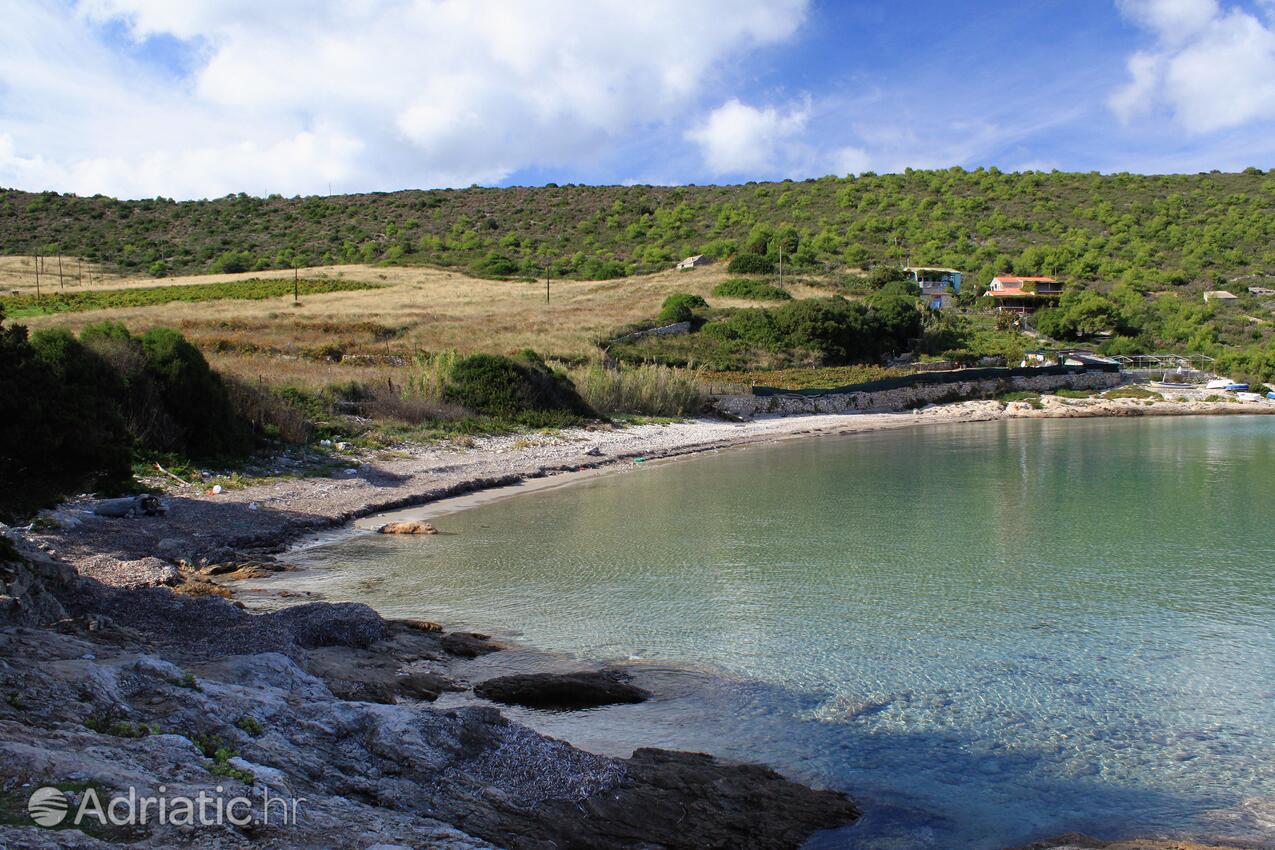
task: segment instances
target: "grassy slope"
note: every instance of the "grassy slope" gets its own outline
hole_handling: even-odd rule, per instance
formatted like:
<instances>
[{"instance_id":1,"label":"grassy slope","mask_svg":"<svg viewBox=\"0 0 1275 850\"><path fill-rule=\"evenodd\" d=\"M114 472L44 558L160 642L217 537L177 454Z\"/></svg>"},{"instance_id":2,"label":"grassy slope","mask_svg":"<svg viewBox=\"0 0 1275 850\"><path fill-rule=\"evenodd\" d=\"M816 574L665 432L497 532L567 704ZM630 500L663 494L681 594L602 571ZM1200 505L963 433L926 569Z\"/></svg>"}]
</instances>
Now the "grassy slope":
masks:
<instances>
[{"instance_id":1,"label":"grassy slope","mask_svg":"<svg viewBox=\"0 0 1275 850\"><path fill-rule=\"evenodd\" d=\"M1077 280L1114 280L1129 273L1150 277L1149 283L1212 285L1216 279L1275 273L1275 172L1159 176L945 171L716 187L557 187L420 191L291 199L238 196L199 202L133 201L0 191L0 244L6 254L59 251L130 271L207 272L226 251L242 251L254 267L389 260L468 266L495 251L530 273L547 257L560 265L558 273L589 275L601 260L619 260L629 272L665 268L678 256L705 250L718 254L745 246L765 229L794 228L787 241L798 265L825 270L901 259L970 269L981 282L997 271L1056 273Z\"/></svg>"}]
</instances>

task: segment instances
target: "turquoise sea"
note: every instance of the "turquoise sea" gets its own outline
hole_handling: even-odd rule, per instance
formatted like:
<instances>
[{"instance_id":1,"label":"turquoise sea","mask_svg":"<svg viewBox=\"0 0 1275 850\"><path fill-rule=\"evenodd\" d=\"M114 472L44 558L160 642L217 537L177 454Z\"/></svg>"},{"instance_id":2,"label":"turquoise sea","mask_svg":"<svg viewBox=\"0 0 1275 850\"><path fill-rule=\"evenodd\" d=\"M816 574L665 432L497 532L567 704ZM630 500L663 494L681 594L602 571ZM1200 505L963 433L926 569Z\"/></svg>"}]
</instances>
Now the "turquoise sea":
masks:
<instances>
[{"instance_id":1,"label":"turquoise sea","mask_svg":"<svg viewBox=\"0 0 1275 850\"><path fill-rule=\"evenodd\" d=\"M651 703L573 715L515 712L519 718L589 749L622 752L636 745L674 746L769 763L795 779L846 790L861 800L868 814L857 827L816 836L811 848L1001 848L1071 829L1112 837L1165 833L1275 841L1275 418L1216 418L1019 421L941 426L792 442L652 465L441 517L442 537L363 537L306 551L305 586L330 598L364 600L388 615L411 615L513 633L536 648L635 663L639 680L660 695Z\"/></svg>"}]
</instances>

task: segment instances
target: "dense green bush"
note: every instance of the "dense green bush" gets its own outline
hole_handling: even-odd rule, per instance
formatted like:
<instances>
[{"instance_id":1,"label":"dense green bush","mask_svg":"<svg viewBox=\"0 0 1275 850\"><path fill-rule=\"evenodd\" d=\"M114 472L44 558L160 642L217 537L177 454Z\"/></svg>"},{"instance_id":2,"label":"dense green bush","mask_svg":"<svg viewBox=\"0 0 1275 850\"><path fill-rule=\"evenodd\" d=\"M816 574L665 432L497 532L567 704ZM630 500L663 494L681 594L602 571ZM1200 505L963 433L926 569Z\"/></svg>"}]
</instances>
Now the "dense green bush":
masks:
<instances>
[{"instance_id":1,"label":"dense green bush","mask_svg":"<svg viewBox=\"0 0 1275 850\"><path fill-rule=\"evenodd\" d=\"M517 422L535 427L571 424L593 414L566 377L553 371L534 353L524 352L515 358L486 354L477 354L458 359L452 367L444 391L444 400L478 414Z\"/></svg>"},{"instance_id":2,"label":"dense green bush","mask_svg":"<svg viewBox=\"0 0 1275 850\"><path fill-rule=\"evenodd\" d=\"M13 520L68 493L86 490L117 491L130 481L130 441L114 402L119 387L108 367L65 331L46 331L29 340L25 326L0 327L0 482L0 517Z\"/></svg>"},{"instance_id":3,"label":"dense green bush","mask_svg":"<svg viewBox=\"0 0 1275 850\"><path fill-rule=\"evenodd\" d=\"M214 273L240 273L252 270L255 264L255 259L249 252L231 250L220 254L212 263L209 270Z\"/></svg>"},{"instance_id":4,"label":"dense green bush","mask_svg":"<svg viewBox=\"0 0 1275 850\"><path fill-rule=\"evenodd\" d=\"M491 253L473 265L474 270L481 275L502 277L517 274L519 270L519 265L508 257L497 253Z\"/></svg>"},{"instance_id":5,"label":"dense green bush","mask_svg":"<svg viewBox=\"0 0 1275 850\"><path fill-rule=\"evenodd\" d=\"M29 337L25 326L0 326L0 478L7 486L0 491L0 515L12 518L71 493L86 490L108 493L129 487L135 452L175 453L195 460L230 460L254 448L254 424L263 435L305 438L308 426L299 410L259 388L235 385L234 401L221 377L211 370L200 352L173 329L153 329L138 340L119 323L105 322L86 326L78 339L64 329L41 330Z\"/></svg>"},{"instance_id":6,"label":"dense green bush","mask_svg":"<svg viewBox=\"0 0 1275 850\"><path fill-rule=\"evenodd\" d=\"M740 310L723 320L706 325L703 332L720 338L771 351L808 351L817 354L823 365L837 365L874 360L885 354L899 351L909 338L920 332L920 318L914 302L897 295L889 295L877 303L850 301L840 297L794 301L777 308Z\"/></svg>"},{"instance_id":7,"label":"dense green bush","mask_svg":"<svg viewBox=\"0 0 1275 850\"><path fill-rule=\"evenodd\" d=\"M707 303L701 296L688 293L674 293L667 297L662 304L661 310L657 318L660 323L667 324L690 321L694 320L695 310L707 308Z\"/></svg>"},{"instance_id":8,"label":"dense green bush","mask_svg":"<svg viewBox=\"0 0 1275 850\"><path fill-rule=\"evenodd\" d=\"M716 286L712 292L713 296L766 301L787 301L793 297L785 290L778 286L764 281L744 278L737 278L724 281Z\"/></svg>"},{"instance_id":9,"label":"dense green bush","mask_svg":"<svg viewBox=\"0 0 1275 850\"><path fill-rule=\"evenodd\" d=\"M765 255L745 252L737 254L728 263L727 270L733 274L769 274L775 271L775 262Z\"/></svg>"},{"instance_id":10,"label":"dense green bush","mask_svg":"<svg viewBox=\"0 0 1275 850\"><path fill-rule=\"evenodd\" d=\"M243 454L252 448L252 434L246 423L236 416L221 378L211 369L201 353L178 332L167 328L153 328L141 337L141 346L146 362L146 371L155 383L160 398L177 431L169 437L173 448L197 459L227 458Z\"/></svg>"}]
</instances>

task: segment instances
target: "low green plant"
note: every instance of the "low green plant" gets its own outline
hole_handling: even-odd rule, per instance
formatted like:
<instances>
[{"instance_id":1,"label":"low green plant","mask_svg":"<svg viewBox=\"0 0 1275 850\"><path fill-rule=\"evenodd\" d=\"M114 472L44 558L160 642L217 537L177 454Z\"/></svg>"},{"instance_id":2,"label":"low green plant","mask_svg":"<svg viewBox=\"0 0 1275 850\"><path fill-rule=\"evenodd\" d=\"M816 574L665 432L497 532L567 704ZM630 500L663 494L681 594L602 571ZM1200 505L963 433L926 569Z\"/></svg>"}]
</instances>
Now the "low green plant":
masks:
<instances>
[{"instance_id":1,"label":"low green plant","mask_svg":"<svg viewBox=\"0 0 1275 850\"><path fill-rule=\"evenodd\" d=\"M514 358L488 354L477 354L459 358L452 368L443 391L443 400L478 414L534 427L559 427L575 423L593 414L566 376L551 369L533 352L524 351Z\"/></svg>"},{"instance_id":2,"label":"low green plant","mask_svg":"<svg viewBox=\"0 0 1275 850\"><path fill-rule=\"evenodd\" d=\"M1164 399L1163 395L1157 392L1146 389L1142 387L1132 386L1127 387L1118 387L1103 393L1102 398L1107 399L1139 399L1160 400Z\"/></svg>"},{"instance_id":3,"label":"low green plant","mask_svg":"<svg viewBox=\"0 0 1275 850\"><path fill-rule=\"evenodd\" d=\"M265 732L264 727L259 720L250 715L244 715L236 722L236 726L243 731L253 737L259 737Z\"/></svg>"},{"instance_id":4,"label":"low green plant","mask_svg":"<svg viewBox=\"0 0 1275 850\"><path fill-rule=\"evenodd\" d=\"M138 738L145 737L153 732L148 725L113 718L105 714L94 714L85 719L84 726L91 731L102 734L123 738Z\"/></svg>"},{"instance_id":5,"label":"low green plant","mask_svg":"<svg viewBox=\"0 0 1275 850\"><path fill-rule=\"evenodd\" d=\"M688 293L675 293L668 296L663 302L657 318L660 323L665 324L692 321L696 311L707 307L706 301L700 296Z\"/></svg>"},{"instance_id":6,"label":"low green plant","mask_svg":"<svg viewBox=\"0 0 1275 850\"><path fill-rule=\"evenodd\" d=\"M1042 409L1043 405L1041 401L1041 396L1039 392L1029 391L1013 391L1001 394L996 397L996 400L1004 404L1015 402L1025 402L1035 409Z\"/></svg>"},{"instance_id":7,"label":"low green plant","mask_svg":"<svg viewBox=\"0 0 1275 850\"><path fill-rule=\"evenodd\" d=\"M775 262L765 255L745 252L737 254L728 262L727 271L733 274L771 274L775 269Z\"/></svg>"},{"instance_id":8,"label":"low green plant","mask_svg":"<svg viewBox=\"0 0 1275 850\"><path fill-rule=\"evenodd\" d=\"M1052 393L1061 398L1080 399L1085 399L1092 398L1094 394L1092 391L1067 388L1061 388Z\"/></svg>"},{"instance_id":9,"label":"low green plant","mask_svg":"<svg viewBox=\"0 0 1275 850\"><path fill-rule=\"evenodd\" d=\"M785 289L762 280L743 278L735 278L724 281L716 286L712 291L713 296L764 301L789 301L793 298Z\"/></svg>"}]
</instances>

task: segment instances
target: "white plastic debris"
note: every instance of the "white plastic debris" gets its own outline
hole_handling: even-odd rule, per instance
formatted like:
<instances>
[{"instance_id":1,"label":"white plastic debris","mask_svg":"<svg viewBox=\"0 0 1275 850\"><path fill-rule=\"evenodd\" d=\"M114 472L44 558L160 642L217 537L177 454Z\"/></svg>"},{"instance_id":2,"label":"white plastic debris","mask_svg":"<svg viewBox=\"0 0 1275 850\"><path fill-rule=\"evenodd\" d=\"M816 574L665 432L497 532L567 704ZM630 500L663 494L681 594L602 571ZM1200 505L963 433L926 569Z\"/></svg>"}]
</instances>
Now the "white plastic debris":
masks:
<instances>
[{"instance_id":1,"label":"white plastic debris","mask_svg":"<svg viewBox=\"0 0 1275 850\"><path fill-rule=\"evenodd\" d=\"M218 484L212 487L211 492L213 495L217 495L221 494L222 490L222 486Z\"/></svg>"}]
</instances>

